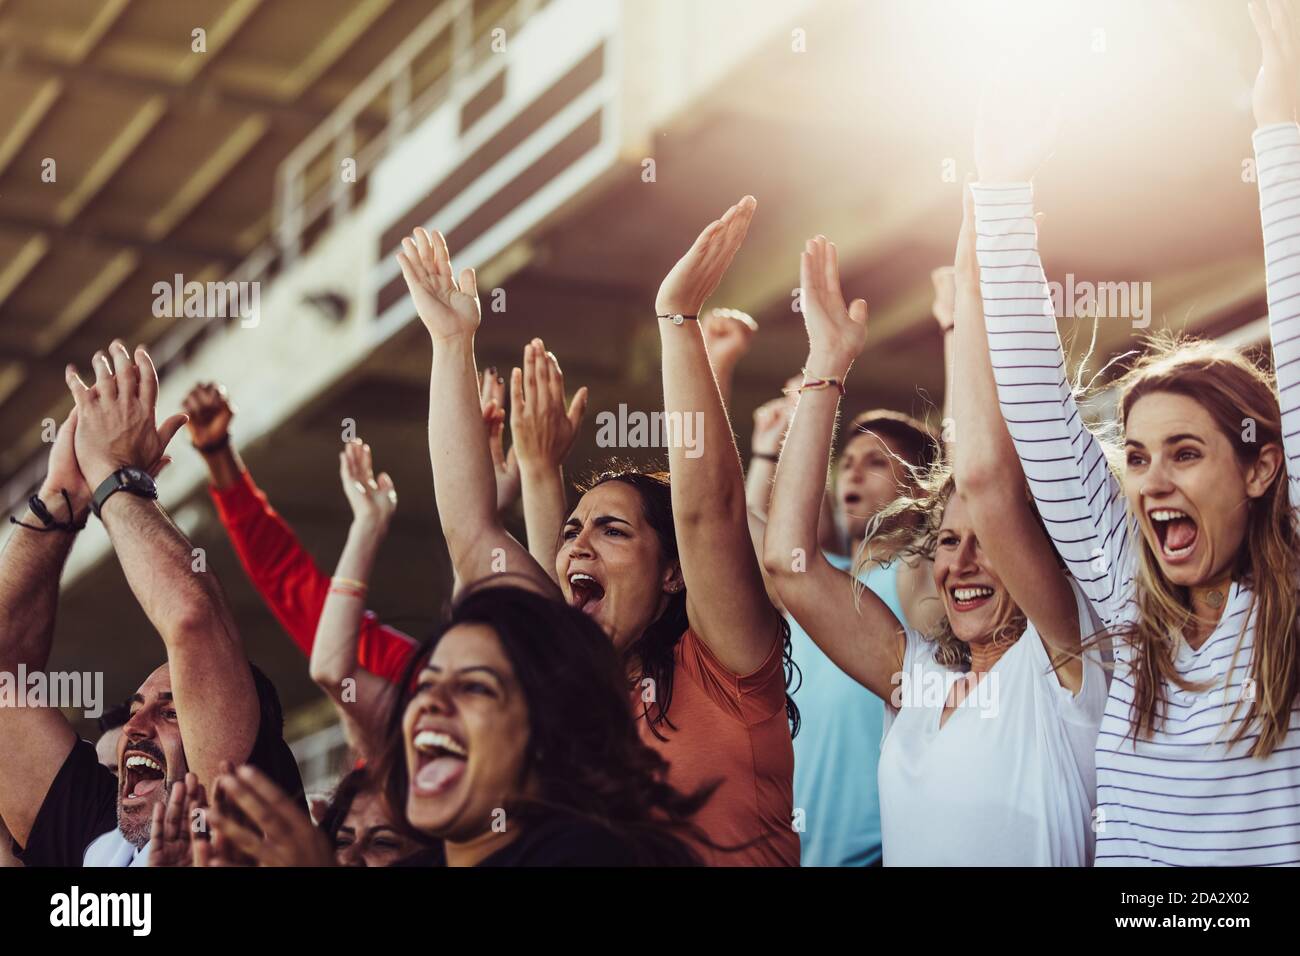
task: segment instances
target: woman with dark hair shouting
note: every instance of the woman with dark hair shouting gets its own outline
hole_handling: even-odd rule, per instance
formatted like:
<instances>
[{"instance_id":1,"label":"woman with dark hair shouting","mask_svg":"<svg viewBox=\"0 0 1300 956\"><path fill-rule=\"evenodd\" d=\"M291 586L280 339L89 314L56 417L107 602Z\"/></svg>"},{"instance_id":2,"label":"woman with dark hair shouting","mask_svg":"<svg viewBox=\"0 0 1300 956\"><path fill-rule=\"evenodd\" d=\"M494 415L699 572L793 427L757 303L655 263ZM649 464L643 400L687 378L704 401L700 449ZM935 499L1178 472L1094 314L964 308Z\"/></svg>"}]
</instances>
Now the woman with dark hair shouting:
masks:
<instances>
[{"instance_id":1,"label":"woman with dark hair shouting","mask_svg":"<svg viewBox=\"0 0 1300 956\"><path fill-rule=\"evenodd\" d=\"M655 307L662 339L666 419L680 426L669 446L671 482L650 476L612 475L585 492L565 524L556 564L559 593L547 572L504 529L493 505L491 460L480 424L474 344L480 309L473 269L454 275L444 237L418 228L404 243L398 260L433 345L429 434L437 506L454 566L462 581L475 581L503 570L522 575L536 590L581 610L600 626L625 661L630 706L636 710L641 737L669 762L672 786L687 793L721 780L717 792L696 821L713 844L737 849L729 854L701 845L705 859L716 863L798 865L798 836L792 827L791 782L793 767L790 720L796 715L786 693L788 629L768 600L748 530L740 461L696 317L743 242L756 204L747 196L705 230L661 284ZM526 486L533 466L520 448L520 475ZM512 389L512 402L526 401L528 382Z\"/></svg>"}]
</instances>

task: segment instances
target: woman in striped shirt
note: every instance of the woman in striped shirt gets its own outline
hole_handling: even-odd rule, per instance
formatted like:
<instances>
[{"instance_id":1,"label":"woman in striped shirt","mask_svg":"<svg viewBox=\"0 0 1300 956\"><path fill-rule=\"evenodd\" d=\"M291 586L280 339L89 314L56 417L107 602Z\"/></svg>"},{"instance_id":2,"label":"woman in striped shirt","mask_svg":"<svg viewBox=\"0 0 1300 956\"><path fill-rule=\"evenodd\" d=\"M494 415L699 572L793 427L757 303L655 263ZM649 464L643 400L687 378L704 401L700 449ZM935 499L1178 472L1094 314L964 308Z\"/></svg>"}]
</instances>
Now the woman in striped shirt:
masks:
<instances>
[{"instance_id":1,"label":"woman in striped shirt","mask_svg":"<svg viewBox=\"0 0 1300 956\"><path fill-rule=\"evenodd\" d=\"M1300 131L1295 122L1296 37L1284 6L1272 5L1271 15L1254 5L1251 12L1264 44L1264 63L1255 87L1256 147L1277 384L1233 349L1207 342L1162 344L1140 359L1118 385L1124 452L1121 478L1112 475L1101 443L1084 426L1072 395L1036 241L1029 162L986 175L985 161L1000 154L1030 160L1047 152L1019 139L1025 118L981 125L981 184L973 187L989 349L1002 412L1053 542L1115 639L1115 672L1097 746L1097 865L1280 865L1300 863L1300 643L1295 632L1300 558L1294 511L1300 503L1300 408L1295 391L1300 379Z\"/></svg>"}]
</instances>

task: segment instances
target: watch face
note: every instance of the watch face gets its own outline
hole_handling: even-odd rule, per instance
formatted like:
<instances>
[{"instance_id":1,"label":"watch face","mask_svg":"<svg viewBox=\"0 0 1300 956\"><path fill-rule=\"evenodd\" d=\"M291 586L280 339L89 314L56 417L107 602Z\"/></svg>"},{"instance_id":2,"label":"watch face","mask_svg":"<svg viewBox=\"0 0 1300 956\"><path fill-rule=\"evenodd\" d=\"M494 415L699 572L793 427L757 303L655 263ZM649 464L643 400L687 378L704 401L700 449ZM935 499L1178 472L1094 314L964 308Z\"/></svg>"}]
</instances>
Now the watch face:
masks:
<instances>
[{"instance_id":1,"label":"watch face","mask_svg":"<svg viewBox=\"0 0 1300 956\"><path fill-rule=\"evenodd\" d=\"M129 483L136 484L145 484L152 483L148 473L140 469L133 467L124 467L121 471L122 475Z\"/></svg>"}]
</instances>

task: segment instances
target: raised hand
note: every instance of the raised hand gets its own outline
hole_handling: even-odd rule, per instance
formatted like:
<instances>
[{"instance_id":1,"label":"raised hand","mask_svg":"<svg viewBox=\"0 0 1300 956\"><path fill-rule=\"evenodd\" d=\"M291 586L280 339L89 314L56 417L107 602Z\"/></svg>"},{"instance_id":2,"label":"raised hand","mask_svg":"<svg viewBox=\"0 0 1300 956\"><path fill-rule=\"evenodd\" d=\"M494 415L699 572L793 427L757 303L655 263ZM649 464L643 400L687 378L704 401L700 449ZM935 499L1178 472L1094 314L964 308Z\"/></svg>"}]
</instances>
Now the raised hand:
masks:
<instances>
[{"instance_id":1,"label":"raised hand","mask_svg":"<svg viewBox=\"0 0 1300 956\"><path fill-rule=\"evenodd\" d=\"M204 789L193 772L188 772L184 780L174 782L165 804L159 803L154 806L151 825L149 867L184 867L192 865L194 834L206 828L207 801Z\"/></svg>"},{"instance_id":2,"label":"raised hand","mask_svg":"<svg viewBox=\"0 0 1300 956\"><path fill-rule=\"evenodd\" d=\"M156 473L162 466L165 448L187 419L185 414L173 415L157 426L155 417L158 387L157 373L146 350L140 346L131 354L120 340L114 340L107 352L98 351L92 359L95 376L94 384L88 388L72 365L66 366L65 377L76 404L77 417L74 444L76 459L89 488L93 489L121 467L131 466Z\"/></svg>"},{"instance_id":3,"label":"raised hand","mask_svg":"<svg viewBox=\"0 0 1300 956\"><path fill-rule=\"evenodd\" d=\"M72 520L79 520L89 508L93 493L81 471L75 453L74 446L77 421L77 410L75 406L58 430L51 451L47 476L39 491L40 496L54 512L56 517L62 517L60 507L56 507L56 503L62 504L62 492L66 491L73 510Z\"/></svg>"},{"instance_id":4,"label":"raised hand","mask_svg":"<svg viewBox=\"0 0 1300 956\"><path fill-rule=\"evenodd\" d=\"M728 210L721 219L716 220L703 230L687 253L675 264L661 284L656 299L656 311L659 315L676 314L698 316L704 303L715 290L745 238L756 207L756 200L751 196L746 196Z\"/></svg>"},{"instance_id":5,"label":"raised hand","mask_svg":"<svg viewBox=\"0 0 1300 956\"><path fill-rule=\"evenodd\" d=\"M751 453L765 455L779 455L788 426L796 403L793 395L782 395L759 406L754 413L754 424L751 442ZM797 386L802 378L796 377L786 384Z\"/></svg>"},{"instance_id":6,"label":"raised hand","mask_svg":"<svg viewBox=\"0 0 1300 956\"><path fill-rule=\"evenodd\" d=\"M345 494L354 516L354 522L379 530L386 530L397 505L397 496L393 482L387 473L382 473L376 478L373 472L371 447L358 440L346 443L340 454L340 476Z\"/></svg>"},{"instance_id":7,"label":"raised hand","mask_svg":"<svg viewBox=\"0 0 1300 956\"><path fill-rule=\"evenodd\" d=\"M445 239L440 232L428 233L424 228L416 228L411 237L402 239L403 250L397 253L397 258L420 317L434 340L442 340L473 335L479 325L481 316L474 269L463 269L458 282L454 274Z\"/></svg>"},{"instance_id":8,"label":"raised hand","mask_svg":"<svg viewBox=\"0 0 1300 956\"><path fill-rule=\"evenodd\" d=\"M1252 101L1254 115L1258 126L1296 121L1297 81L1300 73L1297 69L1297 54L1300 50L1293 14L1286 0L1268 0L1266 9L1262 0L1253 0L1248 8L1262 46L1262 63L1254 85Z\"/></svg>"},{"instance_id":9,"label":"raised hand","mask_svg":"<svg viewBox=\"0 0 1300 956\"><path fill-rule=\"evenodd\" d=\"M495 368L488 368L481 375L480 400L496 481L497 511L503 511L514 503L519 496L521 488L518 462L514 446L505 453L503 443L506 414L505 405L505 385Z\"/></svg>"},{"instance_id":10,"label":"raised hand","mask_svg":"<svg viewBox=\"0 0 1300 956\"><path fill-rule=\"evenodd\" d=\"M561 467L573 446L586 410L588 391L586 387L579 388L566 408L563 373L554 355L546 350L542 339L536 338L525 346L521 368L512 369L511 386L511 427L513 443L512 451L517 452L521 468L532 472Z\"/></svg>"},{"instance_id":11,"label":"raised hand","mask_svg":"<svg viewBox=\"0 0 1300 956\"><path fill-rule=\"evenodd\" d=\"M1046 83L1036 76L1014 75L1006 63L983 90L975 133L975 159L981 184L1028 182L1054 151L1061 123L1061 105Z\"/></svg>"},{"instance_id":12,"label":"raised hand","mask_svg":"<svg viewBox=\"0 0 1300 956\"><path fill-rule=\"evenodd\" d=\"M720 367L730 369L749 351L758 326L754 319L745 312L728 308L713 308L700 318L701 325L709 355L711 365L716 369Z\"/></svg>"},{"instance_id":13,"label":"raised hand","mask_svg":"<svg viewBox=\"0 0 1300 956\"><path fill-rule=\"evenodd\" d=\"M189 416L188 428L192 445L201 450L221 444L228 437L229 427L235 410L229 399L225 386L210 382L196 384L182 403L182 408Z\"/></svg>"},{"instance_id":14,"label":"raised hand","mask_svg":"<svg viewBox=\"0 0 1300 956\"><path fill-rule=\"evenodd\" d=\"M822 235L808 241L801 257L801 272L802 308L810 346L807 374L816 377L830 377L843 379L866 344L868 308L864 299L856 299L846 307L841 290L836 247Z\"/></svg>"},{"instance_id":15,"label":"raised hand","mask_svg":"<svg viewBox=\"0 0 1300 956\"><path fill-rule=\"evenodd\" d=\"M239 855L249 858L259 867L292 866L315 867L336 865L333 849L326 834L314 825L307 814L280 788L256 768L244 765L233 774L221 776L214 786L223 798L209 813L208 820L214 832ZM234 813L221 811L222 805L241 812L253 826L237 819Z\"/></svg>"},{"instance_id":16,"label":"raised hand","mask_svg":"<svg viewBox=\"0 0 1300 956\"><path fill-rule=\"evenodd\" d=\"M932 304L932 315L944 333L953 328L955 289L954 270L952 266L941 266L932 271L931 276L934 292L934 298Z\"/></svg>"}]
</instances>

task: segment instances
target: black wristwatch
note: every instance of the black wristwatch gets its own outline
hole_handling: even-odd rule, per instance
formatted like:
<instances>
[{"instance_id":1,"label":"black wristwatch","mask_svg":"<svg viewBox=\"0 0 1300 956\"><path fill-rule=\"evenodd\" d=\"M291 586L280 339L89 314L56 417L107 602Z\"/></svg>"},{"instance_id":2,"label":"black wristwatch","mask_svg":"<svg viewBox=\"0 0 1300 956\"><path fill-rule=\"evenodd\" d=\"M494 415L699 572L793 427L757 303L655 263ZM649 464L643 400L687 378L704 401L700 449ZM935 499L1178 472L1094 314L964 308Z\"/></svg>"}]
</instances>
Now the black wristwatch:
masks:
<instances>
[{"instance_id":1,"label":"black wristwatch","mask_svg":"<svg viewBox=\"0 0 1300 956\"><path fill-rule=\"evenodd\" d=\"M118 491L126 491L143 498L156 500L158 496L154 480L145 470L128 466L119 469L105 479L95 490L92 501L92 510L102 521L101 510L106 500Z\"/></svg>"}]
</instances>

